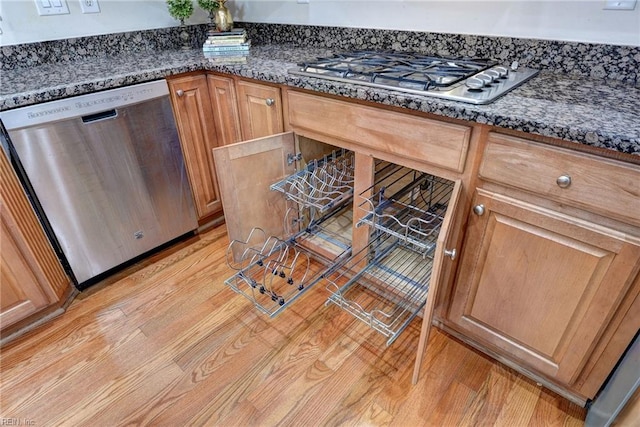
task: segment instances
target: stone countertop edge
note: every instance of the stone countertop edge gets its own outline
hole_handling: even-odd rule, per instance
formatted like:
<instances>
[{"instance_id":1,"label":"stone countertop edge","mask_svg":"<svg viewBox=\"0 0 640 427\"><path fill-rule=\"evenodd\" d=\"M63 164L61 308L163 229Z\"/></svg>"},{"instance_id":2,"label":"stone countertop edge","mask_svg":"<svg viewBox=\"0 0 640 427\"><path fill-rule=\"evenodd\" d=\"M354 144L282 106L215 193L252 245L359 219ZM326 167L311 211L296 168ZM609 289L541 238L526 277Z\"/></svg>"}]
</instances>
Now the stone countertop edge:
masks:
<instances>
[{"instance_id":1,"label":"stone countertop edge","mask_svg":"<svg viewBox=\"0 0 640 427\"><path fill-rule=\"evenodd\" d=\"M353 84L304 77L288 74L288 70L304 59L330 54L328 49L308 48L274 45L257 45L252 47L245 64L222 64L204 57L201 50L181 51L143 52L115 57L99 57L78 61L5 71L0 76L0 111L164 78L173 75L191 71L208 70L355 99L510 129L640 156L640 88L631 84L568 76L544 71L528 82L488 105L475 105Z\"/></svg>"}]
</instances>

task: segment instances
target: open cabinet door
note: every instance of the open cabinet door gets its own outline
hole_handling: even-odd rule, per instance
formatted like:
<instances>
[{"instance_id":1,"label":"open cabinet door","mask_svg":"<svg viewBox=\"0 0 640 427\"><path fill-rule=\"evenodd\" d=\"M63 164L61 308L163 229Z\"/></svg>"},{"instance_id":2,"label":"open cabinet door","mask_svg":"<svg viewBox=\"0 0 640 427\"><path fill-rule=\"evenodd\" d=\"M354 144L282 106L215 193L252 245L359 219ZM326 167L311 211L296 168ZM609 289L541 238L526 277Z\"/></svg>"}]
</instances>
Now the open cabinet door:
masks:
<instances>
[{"instance_id":1,"label":"open cabinet door","mask_svg":"<svg viewBox=\"0 0 640 427\"><path fill-rule=\"evenodd\" d=\"M282 193L270 190L270 185L295 172L295 162L289 162L288 157L295 154L295 137L292 131L267 137L246 141L217 148L213 150L227 230L230 241L247 239L253 228L258 227L264 230L267 236L284 237L284 222L286 211L286 201Z\"/></svg>"},{"instance_id":2,"label":"open cabinet door","mask_svg":"<svg viewBox=\"0 0 640 427\"><path fill-rule=\"evenodd\" d=\"M432 325L433 313L439 290L443 286L443 282L446 278L446 263L452 262L459 250L453 247L455 244L455 238L453 231L455 227L456 219L461 213L459 210L461 206L461 194L462 184L460 180L456 180L454 186L438 239L435 251L432 274L431 274L426 304L424 310L421 330L412 380L413 384L417 383L419 376L424 354Z\"/></svg>"}]
</instances>

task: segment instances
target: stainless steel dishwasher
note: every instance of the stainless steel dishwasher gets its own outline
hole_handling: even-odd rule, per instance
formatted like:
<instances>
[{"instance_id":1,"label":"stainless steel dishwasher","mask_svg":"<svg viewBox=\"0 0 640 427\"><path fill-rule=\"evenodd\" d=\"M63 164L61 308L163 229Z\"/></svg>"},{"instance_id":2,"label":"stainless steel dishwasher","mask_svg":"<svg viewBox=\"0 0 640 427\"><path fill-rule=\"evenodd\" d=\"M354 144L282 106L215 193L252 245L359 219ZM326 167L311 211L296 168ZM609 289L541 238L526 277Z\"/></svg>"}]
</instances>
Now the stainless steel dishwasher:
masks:
<instances>
[{"instance_id":1,"label":"stainless steel dishwasher","mask_svg":"<svg viewBox=\"0 0 640 427\"><path fill-rule=\"evenodd\" d=\"M9 152L53 243L81 289L92 283L99 275L136 257L197 228L197 221L176 127L165 81L157 81L20 108L0 113L0 117L9 135Z\"/></svg>"}]
</instances>

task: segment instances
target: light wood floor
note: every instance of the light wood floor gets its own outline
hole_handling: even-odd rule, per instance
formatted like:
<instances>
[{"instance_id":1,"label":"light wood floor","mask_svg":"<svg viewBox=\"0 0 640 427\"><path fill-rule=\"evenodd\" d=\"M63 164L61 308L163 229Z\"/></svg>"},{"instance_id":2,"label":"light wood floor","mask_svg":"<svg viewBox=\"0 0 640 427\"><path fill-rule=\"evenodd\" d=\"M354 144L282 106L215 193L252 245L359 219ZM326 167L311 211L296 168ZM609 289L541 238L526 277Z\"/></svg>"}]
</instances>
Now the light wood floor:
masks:
<instances>
[{"instance_id":1,"label":"light wood floor","mask_svg":"<svg viewBox=\"0 0 640 427\"><path fill-rule=\"evenodd\" d=\"M411 375L418 335L418 320L389 348L385 348L383 339L335 307L324 307L325 291L321 283L272 321L256 312L245 299L223 286L223 280L231 274L224 260L228 240L223 226L194 237L135 266L80 295L65 314L1 349L1 416L31 421L34 426L106 426L131 425L178 426L205 425L236 426L332 426L341 425L364 426L544 426L583 425L585 411L436 330L431 338L420 382L411 387Z\"/></svg>"}]
</instances>

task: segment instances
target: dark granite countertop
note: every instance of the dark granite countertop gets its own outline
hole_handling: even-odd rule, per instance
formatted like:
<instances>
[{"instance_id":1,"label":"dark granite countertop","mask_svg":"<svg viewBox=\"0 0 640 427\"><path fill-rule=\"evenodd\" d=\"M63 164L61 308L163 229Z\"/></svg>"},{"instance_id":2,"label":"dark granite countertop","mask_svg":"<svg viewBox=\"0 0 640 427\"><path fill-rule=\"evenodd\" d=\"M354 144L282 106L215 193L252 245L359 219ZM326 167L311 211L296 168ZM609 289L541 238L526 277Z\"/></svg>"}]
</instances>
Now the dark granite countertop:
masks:
<instances>
[{"instance_id":1,"label":"dark granite countertop","mask_svg":"<svg viewBox=\"0 0 640 427\"><path fill-rule=\"evenodd\" d=\"M630 154L640 155L640 87L624 82L612 82L584 77L572 77L544 70L535 78L489 105L479 106L363 86L289 75L287 70L300 60L330 53L327 49L272 45L253 45L245 65L222 65L211 62L197 49L190 51L170 50L150 52L129 53L117 56L104 56L63 63L50 64L4 71L0 77L0 111L77 95L159 79L184 72L206 69L357 99L481 123L613 150Z\"/></svg>"}]
</instances>

